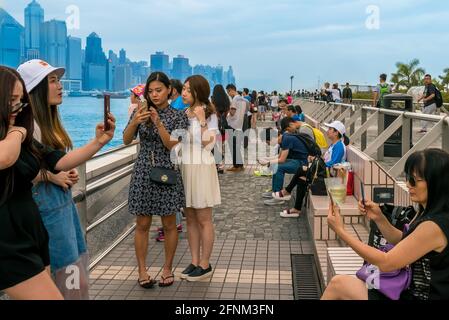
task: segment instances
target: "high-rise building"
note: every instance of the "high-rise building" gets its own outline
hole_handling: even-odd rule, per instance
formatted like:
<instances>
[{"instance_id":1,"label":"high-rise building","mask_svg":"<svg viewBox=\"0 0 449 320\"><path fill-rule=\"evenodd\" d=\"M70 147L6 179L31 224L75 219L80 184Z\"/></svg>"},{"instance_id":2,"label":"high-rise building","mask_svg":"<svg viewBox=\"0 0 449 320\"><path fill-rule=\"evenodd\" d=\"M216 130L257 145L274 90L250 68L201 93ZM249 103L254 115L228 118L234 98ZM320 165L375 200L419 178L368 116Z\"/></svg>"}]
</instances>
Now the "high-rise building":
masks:
<instances>
[{"instance_id":1,"label":"high-rise building","mask_svg":"<svg viewBox=\"0 0 449 320\"><path fill-rule=\"evenodd\" d=\"M67 27L65 21L51 20L50 21L44 22L41 26L41 58L46 61L52 65L59 67L66 67L67 52Z\"/></svg>"},{"instance_id":2,"label":"high-rise building","mask_svg":"<svg viewBox=\"0 0 449 320\"><path fill-rule=\"evenodd\" d=\"M157 53L151 55L151 71L153 72L160 71L158 72L163 72L169 76L170 76L170 69L169 56L165 54L163 53L165 52L155 52Z\"/></svg>"},{"instance_id":3,"label":"high-rise building","mask_svg":"<svg viewBox=\"0 0 449 320\"><path fill-rule=\"evenodd\" d=\"M213 80L215 85L219 84L223 84L223 68L222 66L218 66L214 68Z\"/></svg>"},{"instance_id":4,"label":"high-rise building","mask_svg":"<svg viewBox=\"0 0 449 320\"><path fill-rule=\"evenodd\" d=\"M17 68L23 61L24 57L24 38L25 30L12 16L7 13L4 9L0 8L0 64L2 64L13 68Z\"/></svg>"},{"instance_id":5,"label":"high-rise building","mask_svg":"<svg viewBox=\"0 0 449 320\"><path fill-rule=\"evenodd\" d=\"M110 90L112 87L112 65L106 59L106 57L102 47L102 39L94 32L87 36L85 52L85 61L83 69L83 90Z\"/></svg>"},{"instance_id":6,"label":"high-rise building","mask_svg":"<svg viewBox=\"0 0 449 320\"><path fill-rule=\"evenodd\" d=\"M119 64L123 65L127 63L126 52L124 49L121 49L119 53Z\"/></svg>"},{"instance_id":7,"label":"high-rise building","mask_svg":"<svg viewBox=\"0 0 449 320\"><path fill-rule=\"evenodd\" d=\"M229 66L229 68L227 72L227 80L228 84L232 84L236 85L236 79L234 75L234 72L232 66Z\"/></svg>"},{"instance_id":8,"label":"high-rise building","mask_svg":"<svg viewBox=\"0 0 449 320\"><path fill-rule=\"evenodd\" d=\"M41 26L44 22L44 10L37 1L34 0L30 3L29 3L25 10L25 57L27 60L40 58L41 40Z\"/></svg>"},{"instance_id":9,"label":"high-rise building","mask_svg":"<svg viewBox=\"0 0 449 320\"><path fill-rule=\"evenodd\" d=\"M102 39L94 32L87 37L86 45L86 49L85 63L91 63L103 65L106 64L106 57L103 50L102 45Z\"/></svg>"},{"instance_id":10,"label":"high-rise building","mask_svg":"<svg viewBox=\"0 0 449 320\"><path fill-rule=\"evenodd\" d=\"M117 55L113 50L109 50L108 57L108 59L113 66L118 65L119 63L119 59Z\"/></svg>"},{"instance_id":11,"label":"high-rise building","mask_svg":"<svg viewBox=\"0 0 449 320\"><path fill-rule=\"evenodd\" d=\"M132 69L130 65L128 64L124 64L122 65L118 65L115 67L114 86L114 91L124 91L128 89L130 89L131 85L132 77Z\"/></svg>"},{"instance_id":12,"label":"high-rise building","mask_svg":"<svg viewBox=\"0 0 449 320\"><path fill-rule=\"evenodd\" d=\"M67 50L66 73L66 78L74 80L82 80L82 49L81 40L82 39L70 36L67 39Z\"/></svg>"},{"instance_id":13,"label":"high-rise building","mask_svg":"<svg viewBox=\"0 0 449 320\"><path fill-rule=\"evenodd\" d=\"M178 57L173 58L173 67L171 76L176 79L181 80L179 81L184 82L188 77L192 75L192 68L189 63L189 59L181 55L176 56Z\"/></svg>"}]
</instances>

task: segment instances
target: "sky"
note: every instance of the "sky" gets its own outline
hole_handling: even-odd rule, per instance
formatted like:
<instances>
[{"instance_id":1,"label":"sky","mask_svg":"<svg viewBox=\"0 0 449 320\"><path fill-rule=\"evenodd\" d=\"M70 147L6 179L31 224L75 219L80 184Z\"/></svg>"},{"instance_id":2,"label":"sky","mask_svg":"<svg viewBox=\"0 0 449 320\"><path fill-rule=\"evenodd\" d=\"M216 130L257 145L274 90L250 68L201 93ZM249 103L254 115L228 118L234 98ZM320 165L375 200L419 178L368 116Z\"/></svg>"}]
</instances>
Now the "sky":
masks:
<instances>
[{"instance_id":1,"label":"sky","mask_svg":"<svg viewBox=\"0 0 449 320\"><path fill-rule=\"evenodd\" d=\"M224 65L225 71L230 64L234 68L238 87L248 87L252 89L290 91L290 76L294 76L294 89L315 89L323 81L364 85L377 83L379 74L394 72L396 62L408 62L415 58L420 59L422 67L435 76L441 75L444 69L449 67L449 1L421 0L275 0L164 0L37 0L45 10L45 20L55 19L64 20L73 17L65 11L73 5L79 10L79 28L69 30L69 34L83 38L83 45L86 37L95 30L102 38L105 52L111 49L117 52L124 47L130 60L149 60L150 54L156 51L164 51L172 57L181 54L188 57L192 66L197 64ZM24 9L31 0L0 0L0 5L22 24Z\"/></svg>"}]
</instances>

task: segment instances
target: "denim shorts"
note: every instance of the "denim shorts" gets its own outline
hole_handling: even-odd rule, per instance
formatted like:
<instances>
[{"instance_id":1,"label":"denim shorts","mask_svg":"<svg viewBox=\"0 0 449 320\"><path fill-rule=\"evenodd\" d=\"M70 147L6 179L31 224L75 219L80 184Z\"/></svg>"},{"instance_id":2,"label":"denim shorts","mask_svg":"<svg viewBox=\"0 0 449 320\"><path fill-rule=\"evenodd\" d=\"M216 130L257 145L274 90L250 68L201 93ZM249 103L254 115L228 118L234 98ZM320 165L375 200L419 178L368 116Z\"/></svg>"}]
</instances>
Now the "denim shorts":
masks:
<instances>
[{"instance_id":1,"label":"denim shorts","mask_svg":"<svg viewBox=\"0 0 449 320\"><path fill-rule=\"evenodd\" d=\"M33 197L39 209L44 225L48 232L49 236L49 245L51 268L53 274L59 270L77 262L81 256L87 253L87 248L86 243L76 207L72 199L72 195L71 191L66 191L60 187L50 183L40 183L33 187Z\"/></svg>"}]
</instances>

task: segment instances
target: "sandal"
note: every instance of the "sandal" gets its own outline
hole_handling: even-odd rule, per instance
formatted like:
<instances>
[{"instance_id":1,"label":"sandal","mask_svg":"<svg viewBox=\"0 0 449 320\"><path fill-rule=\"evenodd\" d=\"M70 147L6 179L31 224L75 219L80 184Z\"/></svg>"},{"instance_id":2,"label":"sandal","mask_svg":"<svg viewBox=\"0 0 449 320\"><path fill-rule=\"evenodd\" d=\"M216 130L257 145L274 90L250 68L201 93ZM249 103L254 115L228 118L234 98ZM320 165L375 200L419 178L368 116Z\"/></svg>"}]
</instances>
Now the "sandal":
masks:
<instances>
[{"instance_id":1,"label":"sandal","mask_svg":"<svg viewBox=\"0 0 449 320\"><path fill-rule=\"evenodd\" d=\"M139 286L145 289L152 289L155 285L157 282L149 276L148 275L148 279L144 280L138 280L138 282Z\"/></svg>"},{"instance_id":2,"label":"sandal","mask_svg":"<svg viewBox=\"0 0 449 320\"><path fill-rule=\"evenodd\" d=\"M174 283L174 281L175 277L173 273L172 275L171 275L167 277L161 276L161 278L162 282L159 282L159 287L168 287L173 285ZM174 280L168 283L166 283L164 282L170 279L172 279Z\"/></svg>"}]
</instances>

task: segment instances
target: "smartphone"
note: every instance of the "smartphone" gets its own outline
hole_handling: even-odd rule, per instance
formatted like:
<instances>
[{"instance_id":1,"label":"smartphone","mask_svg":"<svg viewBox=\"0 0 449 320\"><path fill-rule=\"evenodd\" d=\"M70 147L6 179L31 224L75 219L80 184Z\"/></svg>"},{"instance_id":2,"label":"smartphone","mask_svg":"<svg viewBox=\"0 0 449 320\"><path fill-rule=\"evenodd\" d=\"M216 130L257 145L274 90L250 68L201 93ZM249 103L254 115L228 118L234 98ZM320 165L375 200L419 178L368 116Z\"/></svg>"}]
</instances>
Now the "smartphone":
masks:
<instances>
[{"instance_id":1,"label":"smartphone","mask_svg":"<svg viewBox=\"0 0 449 320\"><path fill-rule=\"evenodd\" d=\"M365 205L365 200L366 202L365 193L364 186L363 182L360 182L361 191L362 203L364 207Z\"/></svg>"},{"instance_id":2,"label":"smartphone","mask_svg":"<svg viewBox=\"0 0 449 320\"><path fill-rule=\"evenodd\" d=\"M104 94L104 125L105 131L109 131L110 130L110 126L108 121L110 112L110 102L111 96L107 94Z\"/></svg>"},{"instance_id":3,"label":"smartphone","mask_svg":"<svg viewBox=\"0 0 449 320\"><path fill-rule=\"evenodd\" d=\"M142 111L144 112L148 112L148 104L146 99L145 99L142 95L139 99L141 103L142 107Z\"/></svg>"}]
</instances>

